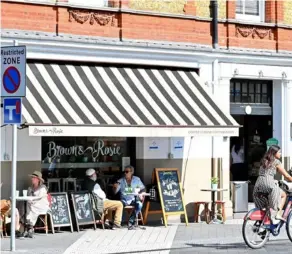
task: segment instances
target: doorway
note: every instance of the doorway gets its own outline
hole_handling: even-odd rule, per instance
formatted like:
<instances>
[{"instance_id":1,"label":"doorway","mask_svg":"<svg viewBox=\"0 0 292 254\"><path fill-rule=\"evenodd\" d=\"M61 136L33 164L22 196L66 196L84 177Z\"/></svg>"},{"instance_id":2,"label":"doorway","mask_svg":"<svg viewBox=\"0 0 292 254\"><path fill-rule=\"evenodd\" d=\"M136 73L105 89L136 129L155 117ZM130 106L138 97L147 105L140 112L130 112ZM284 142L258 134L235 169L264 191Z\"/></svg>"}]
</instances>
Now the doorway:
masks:
<instances>
[{"instance_id":1,"label":"doorway","mask_svg":"<svg viewBox=\"0 0 292 254\"><path fill-rule=\"evenodd\" d=\"M257 116L251 115L233 115L234 119L242 126L244 127L240 128L239 138L243 141L244 153L244 160L248 169L246 176L246 180L252 180L253 176L257 176L255 171L255 167L260 161L266 150L266 141L273 136L272 120L272 116L258 115ZM234 140L236 139L231 139L231 148L234 144Z\"/></svg>"},{"instance_id":2,"label":"doorway","mask_svg":"<svg viewBox=\"0 0 292 254\"><path fill-rule=\"evenodd\" d=\"M249 181L249 202L253 202L252 194L254 185L258 176L260 166L260 162L267 149L266 142L269 139L273 137L272 96L272 82L264 80L254 80L232 79L230 86L230 110L233 117L242 127L239 129L239 139L242 143L244 151L244 166L241 167L244 173L240 173L241 181ZM231 138L230 145L230 152L238 139L238 138ZM248 114L247 106L253 109ZM231 175L231 182L235 178L232 176ZM237 179L236 174L235 179Z\"/></svg>"}]
</instances>

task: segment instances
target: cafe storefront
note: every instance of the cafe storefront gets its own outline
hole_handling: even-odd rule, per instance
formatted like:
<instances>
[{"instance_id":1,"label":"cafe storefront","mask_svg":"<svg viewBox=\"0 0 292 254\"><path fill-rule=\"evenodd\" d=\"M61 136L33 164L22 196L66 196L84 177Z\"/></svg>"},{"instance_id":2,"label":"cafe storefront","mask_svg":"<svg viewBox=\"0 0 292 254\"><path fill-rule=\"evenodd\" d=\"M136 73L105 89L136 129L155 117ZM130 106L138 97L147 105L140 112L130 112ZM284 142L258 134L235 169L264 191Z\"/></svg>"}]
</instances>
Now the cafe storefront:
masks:
<instances>
[{"instance_id":1,"label":"cafe storefront","mask_svg":"<svg viewBox=\"0 0 292 254\"><path fill-rule=\"evenodd\" d=\"M171 167L178 168L182 174L188 171L194 176L194 169L204 168L206 172L202 177L202 181L188 176L183 187L185 190L186 202L192 202L200 197L192 195L201 186L193 185L204 181L206 186L210 184L212 155L208 155L212 137L216 137L227 144L228 137L238 135L239 126L233 118L219 107L208 91L205 84L198 77L198 69L192 68L157 66L85 63L29 60L27 66L27 91L26 96L23 100L23 126L24 140L31 149L31 157L40 159L24 163L19 163L18 167L22 169L21 173L18 177L18 185L20 189L27 185L23 180L27 181L27 175L33 170L41 169L47 182L53 182L52 188L56 188L53 179L60 179L60 186L57 190L66 191L71 182L67 186L61 182L70 179L76 179L76 189L80 188L84 173L87 168L94 168L106 176L119 177L125 165L132 164L135 168L135 174L141 177L145 184L150 183L152 171L157 167ZM8 164L1 176L9 179L9 168ZM192 154L196 156L203 152L202 159L188 159ZM199 152L190 152L189 146L195 147Z\"/></svg>"}]
</instances>

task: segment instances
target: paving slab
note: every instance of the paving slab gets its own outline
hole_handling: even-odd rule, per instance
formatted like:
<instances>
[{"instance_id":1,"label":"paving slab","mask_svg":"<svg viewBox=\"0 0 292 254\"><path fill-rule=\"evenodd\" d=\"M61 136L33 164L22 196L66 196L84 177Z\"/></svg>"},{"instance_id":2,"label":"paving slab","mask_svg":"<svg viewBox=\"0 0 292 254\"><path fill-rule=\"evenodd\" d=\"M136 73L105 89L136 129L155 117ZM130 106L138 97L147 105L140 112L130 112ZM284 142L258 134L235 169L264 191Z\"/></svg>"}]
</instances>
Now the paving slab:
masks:
<instances>
[{"instance_id":1,"label":"paving slab","mask_svg":"<svg viewBox=\"0 0 292 254\"><path fill-rule=\"evenodd\" d=\"M62 254L70 246L80 238L86 231L77 233L77 232L70 233L72 232L63 232L52 234L49 233L48 235L44 234L35 234L35 239L24 238L26 239L16 239L15 246L16 244L16 251L12 253L14 253L45 254ZM10 238L1 238L1 253L10 253Z\"/></svg>"},{"instance_id":2,"label":"paving slab","mask_svg":"<svg viewBox=\"0 0 292 254\"><path fill-rule=\"evenodd\" d=\"M125 228L117 230L103 230L99 229L95 231L88 231L66 250L63 254L77 254L84 253L88 254L118 253L137 253L142 254L151 253L159 254L157 253L165 254L169 253L174 238L178 227L178 225L171 225L167 227L162 226L158 227L145 227L145 229L129 230Z\"/></svg>"}]
</instances>

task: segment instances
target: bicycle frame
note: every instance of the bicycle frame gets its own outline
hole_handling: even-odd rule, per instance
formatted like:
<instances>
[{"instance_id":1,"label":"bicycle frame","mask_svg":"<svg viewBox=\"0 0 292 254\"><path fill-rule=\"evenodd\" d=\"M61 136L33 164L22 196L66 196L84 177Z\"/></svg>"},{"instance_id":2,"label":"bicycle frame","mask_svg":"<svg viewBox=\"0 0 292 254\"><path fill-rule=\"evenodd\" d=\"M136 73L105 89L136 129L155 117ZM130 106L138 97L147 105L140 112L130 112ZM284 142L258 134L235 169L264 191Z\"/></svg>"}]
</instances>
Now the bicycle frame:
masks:
<instances>
[{"instance_id":1,"label":"bicycle frame","mask_svg":"<svg viewBox=\"0 0 292 254\"><path fill-rule=\"evenodd\" d=\"M272 222L270 214L271 214L271 209L266 210L262 210L258 208L254 208L248 212L244 218L244 220L258 221L262 221L261 226L262 227L266 228L268 230L275 236L279 235L281 227L286 223L283 221L278 222L280 223L274 224ZM283 218L286 219L288 218L291 209L292 203L292 193L290 193L287 198L286 204L284 209Z\"/></svg>"}]
</instances>

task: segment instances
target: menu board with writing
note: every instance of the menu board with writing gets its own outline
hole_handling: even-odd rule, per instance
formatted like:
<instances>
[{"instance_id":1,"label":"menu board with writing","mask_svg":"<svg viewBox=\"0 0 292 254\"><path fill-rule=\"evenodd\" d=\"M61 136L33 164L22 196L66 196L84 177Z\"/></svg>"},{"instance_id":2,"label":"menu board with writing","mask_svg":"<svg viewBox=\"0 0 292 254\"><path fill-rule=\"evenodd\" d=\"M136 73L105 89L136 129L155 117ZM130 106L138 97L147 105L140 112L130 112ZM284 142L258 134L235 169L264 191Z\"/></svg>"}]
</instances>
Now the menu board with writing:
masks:
<instances>
[{"instance_id":1,"label":"menu board with writing","mask_svg":"<svg viewBox=\"0 0 292 254\"><path fill-rule=\"evenodd\" d=\"M166 168L156 169L156 178L158 183L158 187L163 215L164 215L165 225L166 223L166 215L184 214L185 216L186 223L188 223L187 220L186 212L183 198L182 189L180 183L179 173L178 169Z\"/></svg>"},{"instance_id":2,"label":"menu board with writing","mask_svg":"<svg viewBox=\"0 0 292 254\"><path fill-rule=\"evenodd\" d=\"M54 227L61 227L70 226L71 228L71 232L73 232L70 210L67 194L67 193L63 192L65 193L50 193L52 199L51 200L51 208L52 220Z\"/></svg>"},{"instance_id":3,"label":"menu board with writing","mask_svg":"<svg viewBox=\"0 0 292 254\"><path fill-rule=\"evenodd\" d=\"M82 225L93 224L95 229L96 227L93 211L90 194L87 192L77 192L75 193L71 193L72 197L73 204L75 216L75 218L77 226L77 230L79 231L79 225Z\"/></svg>"}]
</instances>

